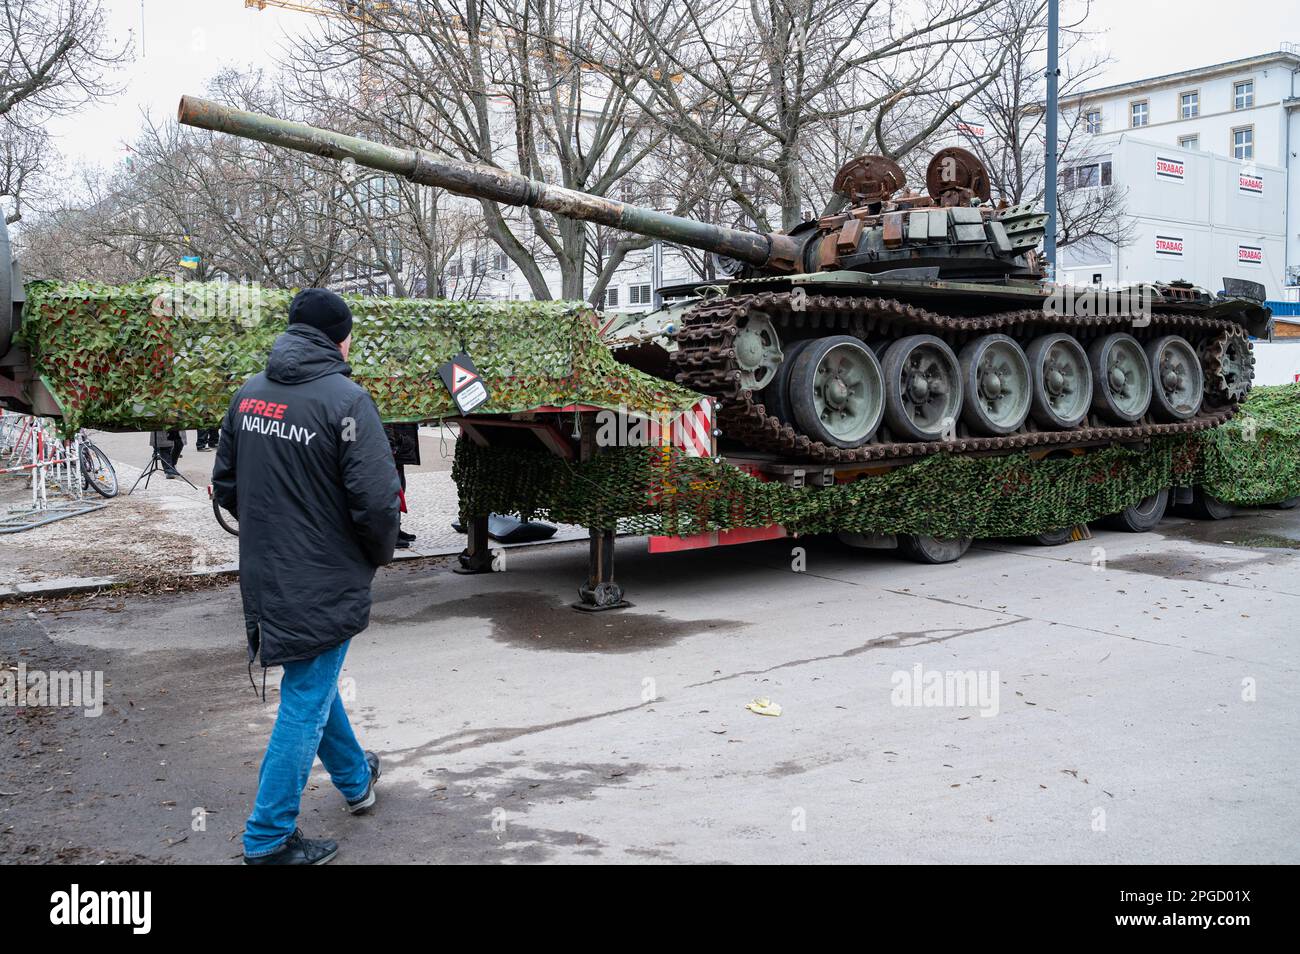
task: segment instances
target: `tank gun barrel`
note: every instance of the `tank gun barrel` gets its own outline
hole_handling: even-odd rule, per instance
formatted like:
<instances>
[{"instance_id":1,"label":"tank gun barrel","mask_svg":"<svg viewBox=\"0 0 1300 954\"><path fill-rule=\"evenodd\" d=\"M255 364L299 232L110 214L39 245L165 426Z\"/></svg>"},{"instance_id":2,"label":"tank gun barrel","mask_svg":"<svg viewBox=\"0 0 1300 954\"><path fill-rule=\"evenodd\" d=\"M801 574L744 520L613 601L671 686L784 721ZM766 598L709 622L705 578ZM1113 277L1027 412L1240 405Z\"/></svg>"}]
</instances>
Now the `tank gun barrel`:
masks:
<instances>
[{"instance_id":1,"label":"tank gun barrel","mask_svg":"<svg viewBox=\"0 0 1300 954\"><path fill-rule=\"evenodd\" d=\"M425 150L397 147L259 113L237 109L197 97L182 96L177 119L184 125L220 132L337 160L352 160L359 165L466 196L529 207L707 251L754 266L792 270L797 256L797 243L788 236L731 229L534 180L495 167L441 158Z\"/></svg>"}]
</instances>

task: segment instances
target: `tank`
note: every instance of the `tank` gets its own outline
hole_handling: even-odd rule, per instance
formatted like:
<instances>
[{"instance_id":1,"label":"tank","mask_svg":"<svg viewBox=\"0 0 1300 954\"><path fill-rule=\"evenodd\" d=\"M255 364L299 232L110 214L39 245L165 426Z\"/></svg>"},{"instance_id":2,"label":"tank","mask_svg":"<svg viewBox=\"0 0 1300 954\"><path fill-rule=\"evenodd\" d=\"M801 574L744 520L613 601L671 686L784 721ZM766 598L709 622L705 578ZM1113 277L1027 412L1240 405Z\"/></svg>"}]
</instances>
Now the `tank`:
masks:
<instances>
[{"instance_id":1,"label":"tank","mask_svg":"<svg viewBox=\"0 0 1300 954\"><path fill-rule=\"evenodd\" d=\"M881 156L856 157L839 169L832 187L846 199L846 211L805 222L787 232L760 233L683 218L530 179L493 167L463 163L185 96L180 103L179 122L365 166L472 197L539 209L710 252L721 279L666 291L670 305L605 331L619 360L714 397L723 442L756 453L799 461L892 462L938 452L979 453L1072 448L1204 429L1228 420L1250 389L1254 362L1248 336L1267 337L1272 322L1260 284L1229 279L1217 294L1181 281L1116 289L1047 283L1037 250L1048 217L1035 207L991 202L988 173L974 155L957 147L943 148L929 162L923 191L910 189L898 164Z\"/></svg>"},{"instance_id":2,"label":"tank","mask_svg":"<svg viewBox=\"0 0 1300 954\"><path fill-rule=\"evenodd\" d=\"M49 413L57 409L55 402L31 367L26 351L16 341L20 329L25 298L21 268L12 253L7 224L0 219L0 408L10 408L26 412Z\"/></svg>"}]
</instances>

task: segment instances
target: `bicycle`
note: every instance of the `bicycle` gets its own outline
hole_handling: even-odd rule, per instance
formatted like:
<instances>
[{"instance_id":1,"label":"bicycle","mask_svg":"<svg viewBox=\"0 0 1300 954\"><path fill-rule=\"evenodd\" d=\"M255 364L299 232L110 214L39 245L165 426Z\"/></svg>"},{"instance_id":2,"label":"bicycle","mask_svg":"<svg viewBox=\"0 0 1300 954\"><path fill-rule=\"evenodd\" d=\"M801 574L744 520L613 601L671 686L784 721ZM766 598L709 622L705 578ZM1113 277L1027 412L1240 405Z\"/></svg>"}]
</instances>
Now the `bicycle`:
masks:
<instances>
[{"instance_id":1,"label":"bicycle","mask_svg":"<svg viewBox=\"0 0 1300 954\"><path fill-rule=\"evenodd\" d=\"M83 488L91 488L105 498L111 498L117 495L119 491L118 479L111 460L83 431L80 435L80 463Z\"/></svg>"}]
</instances>

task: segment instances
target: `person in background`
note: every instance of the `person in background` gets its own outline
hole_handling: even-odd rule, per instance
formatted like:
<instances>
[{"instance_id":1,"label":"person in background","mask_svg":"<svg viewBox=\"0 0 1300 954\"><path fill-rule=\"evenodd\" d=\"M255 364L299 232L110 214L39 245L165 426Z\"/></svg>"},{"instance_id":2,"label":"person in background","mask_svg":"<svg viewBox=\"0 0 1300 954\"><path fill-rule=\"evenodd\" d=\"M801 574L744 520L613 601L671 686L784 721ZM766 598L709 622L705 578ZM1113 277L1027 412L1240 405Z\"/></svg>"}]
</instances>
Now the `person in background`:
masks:
<instances>
[{"instance_id":1,"label":"person in background","mask_svg":"<svg viewBox=\"0 0 1300 954\"><path fill-rule=\"evenodd\" d=\"M177 475L177 464L181 456L185 441L185 431L181 429L172 429L167 431L167 437L171 444L170 448L163 451L163 456L166 463L170 464L170 468L165 468L166 479L174 479Z\"/></svg>"},{"instance_id":2,"label":"person in background","mask_svg":"<svg viewBox=\"0 0 1300 954\"><path fill-rule=\"evenodd\" d=\"M195 448L197 452L215 451L217 446L219 435L219 427L213 427L209 428L198 428L196 434L196 444Z\"/></svg>"},{"instance_id":3,"label":"person in background","mask_svg":"<svg viewBox=\"0 0 1300 954\"><path fill-rule=\"evenodd\" d=\"M416 425L404 424L385 424L384 429L390 445L399 478L402 493L400 510L401 514L408 512L405 494L407 484L404 469L405 463L410 462L418 463L418 429ZM396 549L408 549L416 538L415 534L401 530L399 514L399 527Z\"/></svg>"},{"instance_id":4,"label":"person in background","mask_svg":"<svg viewBox=\"0 0 1300 954\"><path fill-rule=\"evenodd\" d=\"M359 745L338 692L339 677L351 638L368 627L375 569L392 561L398 527L400 480L372 397L350 378L351 313L342 297L326 289L304 289L290 302L288 329L275 340L265 369L238 389L223 420L212 479L215 500L239 519L239 576L248 646L249 670L260 651L262 666L283 666L279 710L261 766L255 802L243 835L245 865L323 865L338 854L335 841L306 839L297 826L301 797L318 755L351 814L364 814L376 803L375 784L380 776L379 756Z\"/></svg>"}]
</instances>

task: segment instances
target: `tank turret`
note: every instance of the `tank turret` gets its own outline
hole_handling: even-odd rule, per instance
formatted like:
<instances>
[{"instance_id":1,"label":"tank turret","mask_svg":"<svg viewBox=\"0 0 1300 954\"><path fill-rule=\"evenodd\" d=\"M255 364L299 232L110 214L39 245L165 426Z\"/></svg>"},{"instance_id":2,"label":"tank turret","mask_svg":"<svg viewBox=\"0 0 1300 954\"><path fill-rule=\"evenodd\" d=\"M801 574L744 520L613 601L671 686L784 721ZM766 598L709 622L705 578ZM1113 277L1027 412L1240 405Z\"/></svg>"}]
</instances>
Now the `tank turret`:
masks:
<instances>
[{"instance_id":1,"label":"tank turret","mask_svg":"<svg viewBox=\"0 0 1300 954\"><path fill-rule=\"evenodd\" d=\"M494 167L450 160L419 149L400 148L187 96L181 100L177 118L184 124L357 164L467 196L533 208L711 252L723 273L736 278L844 269L875 273L905 267L938 267L940 277L963 278L997 274L1036 277L1039 273L1032 251L1040 239L1045 216L1024 208L996 209L989 204L988 176L980 162L967 151L950 147L935 155L927 172L927 196L905 192L902 172L894 162L879 156L854 158L838 172L834 185L853 204L849 211L804 224L789 233L764 233L724 227L538 181Z\"/></svg>"}]
</instances>

